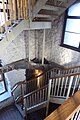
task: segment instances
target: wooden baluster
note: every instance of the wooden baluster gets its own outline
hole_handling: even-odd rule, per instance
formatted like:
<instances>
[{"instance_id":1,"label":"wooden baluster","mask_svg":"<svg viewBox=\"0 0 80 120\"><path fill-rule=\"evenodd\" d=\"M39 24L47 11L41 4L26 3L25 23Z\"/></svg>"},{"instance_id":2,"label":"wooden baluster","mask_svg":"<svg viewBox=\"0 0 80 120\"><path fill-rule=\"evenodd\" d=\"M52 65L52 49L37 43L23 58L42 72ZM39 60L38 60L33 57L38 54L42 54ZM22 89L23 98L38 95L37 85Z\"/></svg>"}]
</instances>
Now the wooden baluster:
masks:
<instances>
[{"instance_id":1,"label":"wooden baluster","mask_svg":"<svg viewBox=\"0 0 80 120\"><path fill-rule=\"evenodd\" d=\"M27 120L27 106L28 102L27 104L27 98L24 98L24 110L23 108L24 112L24 120Z\"/></svg>"},{"instance_id":2,"label":"wooden baluster","mask_svg":"<svg viewBox=\"0 0 80 120\"><path fill-rule=\"evenodd\" d=\"M57 84L58 78L55 79L54 91L54 97L56 95L57 87L58 82Z\"/></svg>"},{"instance_id":3,"label":"wooden baluster","mask_svg":"<svg viewBox=\"0 0 80 120\"><path fill-rule=\"evenodd\" d=\"M14 0L13 5L13 12L14 20L18 19L17 18L17 15L16 17L17 13L16 8L17 7L16 0Z\"/></svg>"},{"instance_id":4,"label":"wooden baluster","mask_svg":"<svg viewBox=\"0 0 80 120\"><path fill-rule=\"evenodd\" d=\"M77 77L75 79L75 83L74 83L72 95L74 94L76 87L78 80L78 75L74 77Z\"/></svg>"},{"instance_id":5,"label":"wooden baluster","mask_svg":"<svg viewBox=\"0 0 80 120\"><path fill-rule=\"evenodd\" d=\"M56 95L58 96L60 88L61 78L58 78L58 82L57 93Z\"/></svg>"},{"instance_id":6,"label":"wooden baluster","mask_svg":"<svg viewBox=\"0 0 80 120\"><path fill-rule=\"evenodd\" d=\"M39 102L42 102L43 100L43 96L42 98L43 94L43 90L40 90L39 93L40 93L39 96Z\"/></svg>"},{"instance_id":7,"label":"wooden baluster","mask_svg":"<svg viewBox=\"0 0 80 120\"><path fill-rule=\"evenodd\" d=\"M13 5L12 0L9 0L10 8L10 20L13 20Z\"/></svg>"},{"instance_id":8,"label":"wooden baluster","mask_svg":"<svg viewBox=\"0 0 80 120\"><path fill-rule=\"evenodd\" d=\"M21 15L20 13L21 16L21 19L23 19L23 8L22 3L23 5L23 0L19 0L21 1L20 7L21 5L20 10Z\"/></svg>"},{"instance_id":9,"label":"wooden baluster","mask_svg":"<svg viewBox=\"0 0 80 120\"><path fill-rule=\"evenodd\" d=\"M28 0L24 0L27 2L25 2L26 6L26 12L25 10L26 16L26 20L28 17Z\"/></svg>"},{"instance_id":10,"label":"wooden baluster","mask_svg":"<svg viewBox=\"0 0 80 120\"><path fill-rule=\"evenodd\" d=\"M21 0L17 0L17 4L18 14L18 20L20 20L20 6Z\"/></svg>"},{"instance_id":11,"label":"wooden baluster","mask_svg":"<svg viewBox=\"0 0 80 120\"><path fill-rule=\"evenodd\" d=\"M62 91L63 93L64 83L64 76L61 81L61 85L60 92L60 96L63 96ZM57 83L58 85L58 82Z\"/></svg>"},{"instance_id":12,"label":"wooden baluster","mask_svg":"<svg viewBox=\"0 0 80 120\"><path fill-rule=\"evenodd\" d=\"M52 79L49 80L48 91L48 95L47 100L46 113L46 117L48 115L49 103L50 97L51 87Z\"/></svg>"},{"instance_id":13,"label":"wooden baluster","mask_svg":"<svg viewBox=\"0 0 80 120\"><path fill-rule=\"evenodd\" d=\"M54 82L55 84L54 80L56 79L52 79L51 91L51 95L55 94L53 93L54 91Z\"/></svg>"},{"instance_id":14,"label":"wooden baluster","mask_svg":"<svg viewBox=\"0 0 80 120\"><path fill-rule=\"evenodd\" d=\"M66 77L65 79L65 83L64 87L63 96L67 96L65 95L66 93L66 87L67 89L68 79L70 77Z\"/></svg>"},{"instance_id":15,"label":"wooden baluster","mask_svg":"<svg viewBox=\"0 0 80 120\"><path fill-rule=\"evenodd\" d=\"M71 76L70 79L69 85L66 98L68 98L69 97L72 84L74 76Z\"/></svg>"}]
</instances>

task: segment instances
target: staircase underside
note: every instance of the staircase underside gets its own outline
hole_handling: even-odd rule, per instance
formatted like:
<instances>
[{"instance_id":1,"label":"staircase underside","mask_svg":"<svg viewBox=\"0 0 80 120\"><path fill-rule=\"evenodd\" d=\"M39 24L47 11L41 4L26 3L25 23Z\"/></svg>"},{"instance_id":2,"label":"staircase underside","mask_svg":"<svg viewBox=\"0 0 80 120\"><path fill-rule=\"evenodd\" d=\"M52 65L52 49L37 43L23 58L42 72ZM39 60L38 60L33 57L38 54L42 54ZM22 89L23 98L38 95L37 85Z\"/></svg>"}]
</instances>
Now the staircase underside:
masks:
<instances>
[{"instance_id":1,"label":"staircase underside","mask_svg":"<svg viewBox=\"0 0 80 120\"><path fill-rule=\"evenodd\" d=\"M73 4L76 0L34 0L32 14L31 12L32 18L32 20L35 21L39 21L50 22L54 20L64 12L69 6Z\"/></svg>"}]
</instances>

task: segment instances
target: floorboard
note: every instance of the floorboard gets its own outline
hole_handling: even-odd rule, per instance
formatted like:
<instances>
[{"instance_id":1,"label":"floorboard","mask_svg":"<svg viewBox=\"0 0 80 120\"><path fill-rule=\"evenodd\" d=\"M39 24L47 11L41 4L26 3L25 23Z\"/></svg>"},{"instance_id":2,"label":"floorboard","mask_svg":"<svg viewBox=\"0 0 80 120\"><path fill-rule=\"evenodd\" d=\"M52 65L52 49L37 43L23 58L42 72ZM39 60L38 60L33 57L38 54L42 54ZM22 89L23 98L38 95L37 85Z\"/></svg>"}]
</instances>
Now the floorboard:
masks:
<instances>
[{"instance_id":1,"label":"floorboard","mask_svg":"<svg viewBox=\"0 0 80 120\"><path fill-rule=\"evenodd\" d=\"M0 120L23 120L23 119L19 112L16 108L16 107L12 105L13 106L6 107L6 108L1 110L0 113Z\"/></svg>"}]
</instances>

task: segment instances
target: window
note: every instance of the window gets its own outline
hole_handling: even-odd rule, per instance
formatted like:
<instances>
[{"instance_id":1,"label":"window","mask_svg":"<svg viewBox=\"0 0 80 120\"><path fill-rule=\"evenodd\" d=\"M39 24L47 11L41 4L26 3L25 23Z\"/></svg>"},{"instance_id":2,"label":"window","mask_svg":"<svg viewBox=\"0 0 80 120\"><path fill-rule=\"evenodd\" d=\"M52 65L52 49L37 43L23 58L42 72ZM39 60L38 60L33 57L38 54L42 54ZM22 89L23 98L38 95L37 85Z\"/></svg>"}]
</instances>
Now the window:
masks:
<instances>
[{"instance_id":1,"label":"window","mask_svg":"<svg viewBox=\"0 0 80 120\"><path fill-rule=\"evenodd\" d=\"M7 89L6 88L5 78L4 74L0 74L0 94L4 93L4 91L5 93ZM2 67L1 63L0 66L1 67Z\"/></svg>"},{"instance_id":2,"label":"window","mask_svg":"<svg viewBox=\"0 0 80 120\"><path fill-rule=\"evenodd\" d=\"M4 74L0 74L0 94L4 93L5 91L6 93L6 87Z\"/></svg>"},{"instance_id":3,"label":"window","mask_svg":"<svg viewBox=\"0 0 80 120\"><path fill-rule=\"evenodd\" d=\"M66 47L71 49L76 50L80 52L80 2L78 2L74 4L66 11L66 16L63 32L63 36L61 44L61 46Z\"/></svg>"},{"instance_id":4,"label":"window","mask_svg":"<svg viewBox=\"0 0 80 120\"><path fill-rule=\"evenodd\" d=\"M0 74L0 102L4 101L5 100L10 97L11 97L11 86L6 73L4 74ZM0 67L4 66L3 65L2 61L0 59Z\"/></svg>"}]
</instances>

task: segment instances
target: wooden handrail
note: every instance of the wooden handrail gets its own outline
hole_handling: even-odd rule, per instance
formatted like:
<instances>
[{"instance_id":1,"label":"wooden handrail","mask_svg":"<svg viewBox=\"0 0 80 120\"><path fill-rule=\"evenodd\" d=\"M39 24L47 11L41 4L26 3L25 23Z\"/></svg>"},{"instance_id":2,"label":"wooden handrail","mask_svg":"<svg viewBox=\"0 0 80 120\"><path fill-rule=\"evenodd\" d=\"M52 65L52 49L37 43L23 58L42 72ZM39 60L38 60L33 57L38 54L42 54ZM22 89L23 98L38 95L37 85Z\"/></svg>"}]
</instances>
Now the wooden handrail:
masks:
<instances>
[{"instance_id":1,"label":"wooden handrail","mask_svg":"<svg viewBox=\"0 0 80 120\"><path fill-rule=\"evenodd\" d=\"M47 117L43 120L70 120L70 118L78 111L76 110L80 110L80 91L79 91L75 93L74 96L71 97L67 100L58 108Z\"/></svg>"},{"instance_id":2,"label":"wooden handrail","mask_svg":"<svg viewBox=\"0 0 80 120\"><path fill-rule=\"evenodd\" d=\"M80 104L69 116L66 120L70 120L75 113L79 110L80 110Z\"/></svg>"},{"instance_id":3,"label":"wooden handrail","mask_svg":"<svg viewBox=\"0 0 80 120\"><path fill-rule=\"evenodd\" d=\"M75 66L77 67L65 68L64 66L64 70L69 70L73 69L80 68L80 66Z\"/></svg>"},{"instance_id":4,"label":"wooden handrail","mask_svg":"<svg viewBox=\"0 0 80 120\"><path fill-rule=\"evenodd\" d=\"M18 87L19 86L23 84L24 84L25 80L23 81L21 81L15 84L11 90L11 93L13 93Z\"/></svg>"}]
</instances>

